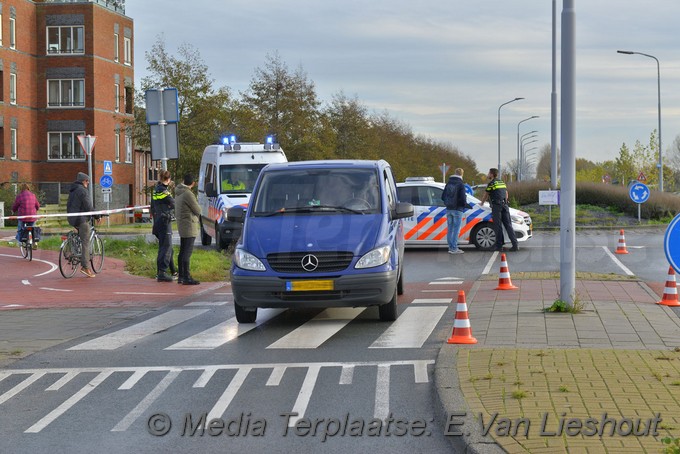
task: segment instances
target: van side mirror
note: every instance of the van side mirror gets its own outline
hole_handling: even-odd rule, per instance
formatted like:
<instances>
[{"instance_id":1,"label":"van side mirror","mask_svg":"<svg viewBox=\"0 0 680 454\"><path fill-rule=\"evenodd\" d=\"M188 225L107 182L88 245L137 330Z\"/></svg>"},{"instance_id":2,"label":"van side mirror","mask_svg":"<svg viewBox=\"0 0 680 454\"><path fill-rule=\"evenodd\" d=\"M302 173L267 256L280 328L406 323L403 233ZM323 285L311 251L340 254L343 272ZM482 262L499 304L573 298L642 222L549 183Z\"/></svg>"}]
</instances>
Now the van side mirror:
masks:
<instances>
[{"instance_id":1,"label":"van side mirror","mask_svg":"<svg viewBox=\"0 0 680 454\"><path fill-rule=\"evenodd\" d=\"M217 197L218 195L213 183L206 183L205 188L205 192L208 197Z\"/></svg>"},{"instance_id":2,"label":"van side mirror","mask_svg":"<svg viewBox=\"0 0 680 454\"><path fill-rule=\"evenodd\" d=\"M245 218L245 208L238 206L232 207L227 210L227 221L232 222L238 222L242 223Z\"/></svg>"},{"instance_id":3,"label":"van side mirror","mask_svg":"<svg viewBox=\"0 0 680 454\"><path fill-rule=\"evenodd\" d=\"M410 217L414 215L414 208L412 204L407 202L397 202L393 215L393 219L400 219Z\"/></svg>"}]
</instances>

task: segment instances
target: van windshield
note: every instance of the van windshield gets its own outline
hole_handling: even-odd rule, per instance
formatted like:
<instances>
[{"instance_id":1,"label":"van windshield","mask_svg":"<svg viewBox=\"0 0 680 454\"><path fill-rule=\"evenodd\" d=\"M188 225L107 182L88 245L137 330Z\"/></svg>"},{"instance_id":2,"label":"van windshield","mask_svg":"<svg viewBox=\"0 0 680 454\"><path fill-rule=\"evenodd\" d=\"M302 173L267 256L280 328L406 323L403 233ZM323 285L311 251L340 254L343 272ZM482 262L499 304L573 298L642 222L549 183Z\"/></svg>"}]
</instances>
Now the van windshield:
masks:
<instances>
[{"instance_id":1,"label":"van windshield","mask_svg":"<svg viewBox=\"0 0 680 454\"><path fill-rule=\"evenodd\" d=\"M268 216L289 213L341 213L374 214L381 212L381 201L377 176L374 169L342 169L289 169L267 172L261 181L253 210L254 216Z\"/></svg>"},{"instance_id":2,"label":"van windshield","mask_svg":"<svg viewBox=\"0 0 680 454\"><path fill-rule=\"evenodd\" d=\"M261 170L266 164L244 164L242 165L224 165L220 166L220 192L224 194L235 193L252 193L253 188L257 178Z\"/></svg>"}]
</instances>

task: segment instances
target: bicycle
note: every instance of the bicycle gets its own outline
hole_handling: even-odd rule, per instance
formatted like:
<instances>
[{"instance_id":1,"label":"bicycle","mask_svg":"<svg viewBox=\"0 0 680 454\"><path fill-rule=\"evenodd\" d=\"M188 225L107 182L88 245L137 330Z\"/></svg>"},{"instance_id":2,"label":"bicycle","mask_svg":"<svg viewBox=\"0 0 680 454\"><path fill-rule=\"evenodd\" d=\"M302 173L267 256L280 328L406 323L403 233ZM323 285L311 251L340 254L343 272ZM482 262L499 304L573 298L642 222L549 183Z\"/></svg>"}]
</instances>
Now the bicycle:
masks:
<instances>
[{"instance_id":1,"label":"bicycle","mask_svg":"<svg viewBox=\"0 0 680 454\"><path fill-rule=\"evenodd\" d=\"M59 268L60 272L64 278L71 278L76 272L81 264L81 259L82 243L77 230L75 228L66 235L62 237L62 242L59 253ZM97 274L101 272L104 261L104 246L103 242L96 231L94 220L91 216L89 222L91 227L90 232L90 259L91 269Z\"/></svg>"},{"instance_id":2,"label":"bicycle","mask_svg":"<svg viewBox=\"0 0 680 454\"><path fill-rule=\"evenodd\" d=\"M33 250L37 245L38 239L36 239L39 235L34 236L34 230L37 234L37 230L39 227L35 226L33 222L29 223L25 223L22 229L20 240L19 244L22 257L27 259L28 261L32 261Z\"/></svg>"}]
</instances>

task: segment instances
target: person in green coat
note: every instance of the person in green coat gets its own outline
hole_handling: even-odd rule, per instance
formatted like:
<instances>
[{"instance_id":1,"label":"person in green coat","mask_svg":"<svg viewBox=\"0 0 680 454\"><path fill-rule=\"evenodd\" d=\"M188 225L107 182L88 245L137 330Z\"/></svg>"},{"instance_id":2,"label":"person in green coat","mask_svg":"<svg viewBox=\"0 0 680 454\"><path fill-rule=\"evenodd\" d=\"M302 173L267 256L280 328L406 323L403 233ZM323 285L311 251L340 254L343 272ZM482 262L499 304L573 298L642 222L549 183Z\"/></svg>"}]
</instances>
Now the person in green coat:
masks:
<instances>
[{"instance_id":1,"label":"person in green coat","mask_svg":"<svg viewBox=\"0 0 680 454\"><path fill-rule=\"evenodd\" d=\"M178 260L178 269L179 273L178 284L189 285L197 285L201 283L190 276L190 262L195 240L199 232L199 221L201 213L201 209L192 190L195 185L194 175L186 174L183 179L183 183L177 186L175 192L175 216L177 223L177 227L180 238L180 246Z\"/></svg>"}]
</instances>

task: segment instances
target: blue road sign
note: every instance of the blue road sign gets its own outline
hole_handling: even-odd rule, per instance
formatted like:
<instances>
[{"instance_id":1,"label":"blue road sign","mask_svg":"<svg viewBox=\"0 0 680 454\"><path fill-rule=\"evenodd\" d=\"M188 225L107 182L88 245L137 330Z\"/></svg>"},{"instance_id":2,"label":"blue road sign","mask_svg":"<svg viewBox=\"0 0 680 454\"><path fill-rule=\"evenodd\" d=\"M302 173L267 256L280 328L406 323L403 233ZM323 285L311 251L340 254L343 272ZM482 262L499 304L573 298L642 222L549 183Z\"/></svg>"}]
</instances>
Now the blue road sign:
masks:
<instances>
[{"instance_id":1,"label":"blue road sign","mask_svg":"<svg viewBox=\"0 0 680 454\"><path fill-rule=\"evenodd\" d=\"M474 195L474 190L472 188L469 184L465 183L464 186L465 186L465 190L467 194Z\"/></svg>"},{"instance_id":2,"label":"blue road sign","mask_svg":"<svg viewBox=\"0 0 680 454\"><path fill-rule=\"evenodd\" d=\"M649 198L650 193L648 187L644 183L636 182L630 186L629 193L630 197L633 202L640 204L646 202Z\"/></svg>"},{"instance_id":3,"label":"blue road sign","mask_svg":"<svg viewBox=\"0 0 680 454\"><path fill-rule=\"evenodd\" d=\"M112 161L104 161L104 169L103 174L106 175L112 175Z\"/></svg>"},{"instance_id":4,"label":"blue road sign","mask_svg":"<svg viewBox=\"0 0 680 454\"><path fill-rule=\"evenodd\" d=\"M113 184L113 180L112 176L108 175L102 175L100 179L100 184L102 188L111 188Z\"/></svg>"},{"instance_id":5,"label":"blue road sign","mask_svg":"<svg viewBox=\"0 0 680 454\"><path fill-rule=\"evenodd\" d=\"M675 271L675 272L680 274L680 214L677 214L669 225L664 236L664 252L669 263Z\"/></svg>"}]
</instances>

